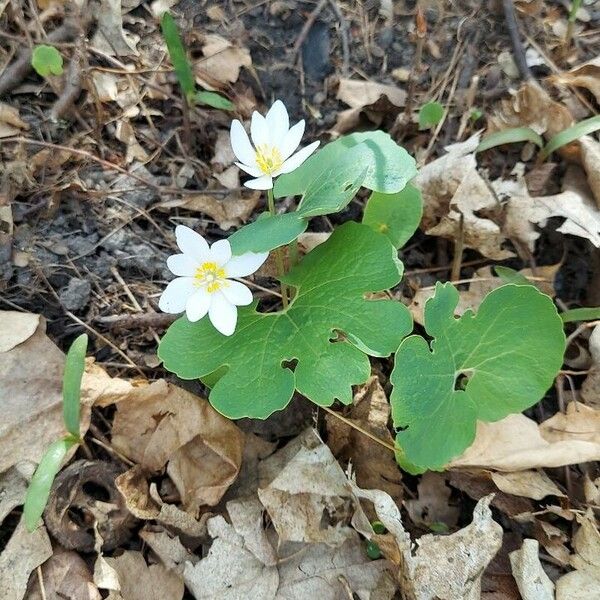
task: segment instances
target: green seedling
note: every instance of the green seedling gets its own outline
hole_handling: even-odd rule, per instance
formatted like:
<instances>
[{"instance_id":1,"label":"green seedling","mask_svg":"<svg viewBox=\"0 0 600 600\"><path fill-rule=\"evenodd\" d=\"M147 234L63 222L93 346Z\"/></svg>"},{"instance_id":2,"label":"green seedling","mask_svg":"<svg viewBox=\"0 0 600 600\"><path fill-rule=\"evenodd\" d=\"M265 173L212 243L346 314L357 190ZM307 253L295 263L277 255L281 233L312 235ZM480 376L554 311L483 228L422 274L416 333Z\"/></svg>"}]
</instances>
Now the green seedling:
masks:
<instances>
[{"instance_id":1,"label":"green seedling","mask_svg":"<svg viewBox=\"0 0 600 600\"><path fill-rule=\"evenodd\" d=\"M419 111L418 119L419 121L419 130L429 129L439 124L442 120L444 116L444 107L438 102L432 101L423 105Z\"/></svg>"},{"instance_id":2,"label":"green seedling","mask_svg":"<svg viewBox=\"0 0 600 600\"><path fill-rule=\"evenodd\" d=\"M64 437L51 444L42 458L34 474L27 490L24 507L24 518L27 529L31 532L36 528L46 506L54 479L59 470L66 455L73 447L82 443L80 432L80 394L81 382L84 369L88 338L87 334L82 334L72 344L67 354L63 379L63 419L67 433Z\"/></svg>"},{"instance_id":3,"label":"green seedling","mask_svg":"<svg viewBox=\"0 0 600 600\"><path fill-rule=\"evenodd\" d=\"M63 59L61 54L55 47L47 45L38 45L34 47L32 54L31 64L35 71L42 77L47 77L51 75L62 75L63 71Z\"/></svg>"},{"instance_id":4,"label":"green seedling","mask_svg":"<svg viewBox=\"0 0 600 600\"><path fill-rule=\"evenodd\" d=\"M515 143L530 142L536 145L541 149L544 145L544 140L539 134L529 127L521 127L517 128L510 128L495 132L484 137L478 146L475 152L481 152L502 145Z\"/></svg>"}]
</instances>

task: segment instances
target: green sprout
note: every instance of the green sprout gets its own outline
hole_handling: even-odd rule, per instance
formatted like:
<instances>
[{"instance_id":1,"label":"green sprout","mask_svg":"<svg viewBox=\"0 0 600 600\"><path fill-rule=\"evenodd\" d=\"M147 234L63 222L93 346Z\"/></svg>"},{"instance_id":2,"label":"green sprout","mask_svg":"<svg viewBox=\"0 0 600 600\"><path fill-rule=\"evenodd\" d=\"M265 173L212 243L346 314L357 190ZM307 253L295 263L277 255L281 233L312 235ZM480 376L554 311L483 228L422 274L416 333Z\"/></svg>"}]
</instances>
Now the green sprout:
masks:
<instances>
[{"instance_id":1,"label":"green sprout","mask_svg":"<svg viewBox=\"0 0 600 600\"><path fill-rule=\"evenodd\" d=\"M60 53L55 47L47 45L36 45L33 50L31 60L31 65L41 77L47 77L50 75L62 75L63 71L63 59Z\"/></svg>"},{"instance_id":2,"label":"green sprout","mask_svg":"<svg viewBox=\"0 0 600 600\"><path fill-rule=\"evenodd\" d=\"M27 529L31 532L36 528L46 506L54 479L59 470L66 455L73 447L82 443L80 432L80 394L81 382L84 370L88 338L87 334L82 334L72 344L67 354L63 379L63 419L67 433L65 436L51 444L42 458L34 474L27 490L24 507L24 518Z\"/></svg>"}]
</instances>

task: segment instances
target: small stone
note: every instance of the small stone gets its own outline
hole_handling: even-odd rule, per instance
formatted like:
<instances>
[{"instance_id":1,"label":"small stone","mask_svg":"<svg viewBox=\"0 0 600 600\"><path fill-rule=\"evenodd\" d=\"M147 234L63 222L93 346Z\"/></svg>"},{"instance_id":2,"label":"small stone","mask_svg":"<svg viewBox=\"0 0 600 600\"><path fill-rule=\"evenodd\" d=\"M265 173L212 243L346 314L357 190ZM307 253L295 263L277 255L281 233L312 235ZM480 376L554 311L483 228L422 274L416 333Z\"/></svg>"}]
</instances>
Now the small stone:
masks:
<instances>
[{"instance_id":1,"label":"small stone","mask_svg":"<svg viewBox=\"0 0 600 600\"><path fill-rule=\"evenodd\" d=\"M89 281L77 278L72 278L64 289L60 293L59 297L62 305L69 311L78 311L83 309L88 304L91 291L91 285Z\"/></svg>"},{"instance_id":2,"label":"small stone","mask_svg":"<svg viewBox=\"0 0 600 600\"><path fill-rule=\"evenodd\" d=\"M406 82L409 80L411 71L408 68L400 67L392 70L391 74L393 78L400 82Z\"/></svg>"}]
</instances>

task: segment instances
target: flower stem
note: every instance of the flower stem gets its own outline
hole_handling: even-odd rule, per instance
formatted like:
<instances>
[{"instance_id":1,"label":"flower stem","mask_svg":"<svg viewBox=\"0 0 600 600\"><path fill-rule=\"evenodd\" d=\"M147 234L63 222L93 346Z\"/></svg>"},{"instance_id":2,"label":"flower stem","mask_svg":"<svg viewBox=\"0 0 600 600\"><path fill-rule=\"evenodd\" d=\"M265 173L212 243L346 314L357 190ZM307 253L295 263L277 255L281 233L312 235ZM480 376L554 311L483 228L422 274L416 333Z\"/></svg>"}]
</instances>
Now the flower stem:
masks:
<instances>
[{"instance_id":1,"label":"flower stem","mask_svg":"<svg viewBox=\"0 0 600 600\"><path fill-rule=\"evenodd\" d=\"M285 273L284 257L281 247L275 249L275 257L278 275L281 278ZM271 215L276 216L273 191L272 189L267 189L267 196L268 208ZM284 282L280 281L281 292L283 308L287 309L289 301L288 300L288 287Z\"/></svg>"}]
</instances>

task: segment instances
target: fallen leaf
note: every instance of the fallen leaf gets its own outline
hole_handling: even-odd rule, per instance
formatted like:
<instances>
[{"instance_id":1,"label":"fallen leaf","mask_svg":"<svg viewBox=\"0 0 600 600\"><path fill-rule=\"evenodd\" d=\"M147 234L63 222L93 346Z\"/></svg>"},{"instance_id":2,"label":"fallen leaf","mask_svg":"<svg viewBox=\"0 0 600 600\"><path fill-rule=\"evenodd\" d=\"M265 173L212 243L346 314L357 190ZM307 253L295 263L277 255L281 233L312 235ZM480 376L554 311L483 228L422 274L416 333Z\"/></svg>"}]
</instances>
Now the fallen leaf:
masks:
<instances>
[{"instance_id":1,"label":"fallen leaf","mask_svg":"<svg viewBox=\"0 0 600 600\"><path fill-rule=\"evenodd\" d=\"M0 139L3 138L21 134L23 130L27 130L30 128L29 124L23 121L20 117L18 109L0 101Z\"/></svg>"},{"instance_id":2,"label":"fallen leaf","mask_svg":"<svg viewBox=\"0 0 600 600\"><path fill-rule=\"evenodd\" d=\"M584 136L578 139L581 150L582 164L587 176L588 183L596 202L596 206L600 209L600 143L590 136Z\"/></svg>"},{"instance_id":3,"label":"fallen leaf","mask_svg":"<svg viewBox=\"0 0 600 600\"><path fill-rule=\"evenodd\" d=\"M419 526L429 527L443 525L449 530L456 525L460 511L459 507L450 504L451 489L446 485L444 475L434 472L426 472L422 477L417 487L418 499L404 501L404 505L413 523Z\"/></svg>"},{"instance_id":4,"label":"fallen leaf","mask_svg":"<svg viewBox=\"0 0 600 600\"><path fill-rule=\"evenodd\" d=\"M30 338L35 332L39 326L40 322L40 315L13 311L0 311L0 352L6 352Z\"/></svg>"},{"instance_id":5,"label":"fallen leaf","mask_svg":"<svg viewBox=\"0 0 600 600\"><path fill-rule=\"evenodd\" d=\"M136 551L125 550L119 557L105 557L105 562L117 572L120 596L125 600L182 600L184 592L184 582L180 575L168 569L162 564L147 565L142 554Z\"/></svg>"},{"instance_id":6,"label":"fallen leaf","mask_svg":"<svg viewBox=\"0 0 600 600\"><path fill-rule=\"evenodd\" d=\"M149 159L148 155L136 138L134 130L130 122L124 119L120 119L117 123L115 130L115 135L116 139L122 142L126 145L126 153L125 162L128 164L134 161L138 161L144 163Z\"/></svg>"},{"instance_id":7,"label":"fallen leaf","mask_svg":"<svg viewBox=\"0 0 600 600\"><path fill-rule=\"evenodd\" d=\"M491 473L491 478L498 488L505 493L537 500L541 500L549 495L560 497L565 497L565 495L548 476L544 471L538 470L531 470L527 471L523 471L504 473Z\"/></svg>"},{"instance_id":8,"label":"fallen leaf","mask_svg":"<svg viewBox=\"0 0 600 600\"><path fill-rule=\"evenodd\" d=\"M96 7L96 32L92 39L92 46L111 56L120 56L137 55L136 46L139 38L133 34L124 30L123 26L121 0L105 0Z\"/></svg>"},{"instance_id":9,"label":"fallen leaf","mask_svg":"<svg viewBox=\"0 0 600 600\"><path fill-rule=\"evenodd\" d=\"M385 490L399 504L403 497L403 489L401 483L401 473L391 452L362 433L351 427L332 415L325 415L328 445L336 457L352 464L359 487ZM345 417L370 433L392 445L394 441L388 427L390 416L390 407L389 402L377 376L373 376L364 384L358 387L354 395L353 402L349 412Z\"/></svg>"},{"instance_id":10,"label":"fallen leaf","mask_svg":"<svg viewBox=\"0 0 600 600\"><path fill-rule=\"evenodd\" d=\"M183 576L184 565L188 562L195 564L201 559L193 554L183 545L178 537L161 528L157 531L151 530L146 526L140 532L140 536L156 554L166 568Z\"/></svg>"},{"instance_id":11,"label":"fallen leaf","mask_svg":"<svg viewBox=\"0 0 600 600\"><path fill-rule=\"evenodd\" d=\"M203 505L215 506L239 473L243 444L243 434L232 422L221 415L204 399L196 396L163 380L158 380L149 385L136 388L136 394L125 402L119 402L112 429L112 444L119 452L152 472L158 472L166 465L169 476L175 483L186 511L194 513Z\"/></svg>"},{"instance_id":12,"label":"fallen leaf","mask_svg":"<svg viewBox=\"0 0 600 600\"><path fill-rule=\"evenodd\" d=\"M419 538L416 553L412 554L412 543L402 524L399 509L388 495L378 490L363 490L352 484L352 489L357 497L371 501L381 522L392 535L395 546L383 544L382 536L374 535L370 524L359 505L352 521L355 528L369 539L375 540L380 546L385 556L397 565L400 588L407 600L433 600L438 597L447 600L479 600L481 596L481 577L485 568L491 561L502 545L502 527L493 520L489 505L492 499L491 495L480 500L474 510L472 524L450 535L442 536L428 534Z\"/></svg>"},{"instance_id":13,"label":"fallen leaf","mask_svg":"<svg viewBox=\"0 0 600 600\"><path fill-rule=\"evenodd\" d=\"M168 200L160 203L157 207L163 210L170 210L175 207L185 209L190 211L203 213L214 219L218 226L225 231L238 226L247 221L262 198L260 192L254 192L243 196L238 192L232 192L226 195L218 197L209 193L187 195L183 198L175 200Z\"/></svg>"},{"instance_id":14,"label":"fallen leaf","mask_svg":"<svg viewBox=\"0 0 600 600\"><path fill-rule=\"evenodd\" d=\"M567 415L559 413L538 426L536 422L521 414L513 414L497 422L489 423L478 422L475 442L462 455L449 464L447 468L486 468L502 471L516 471L541 468L549 468L600 460L600 422L597 411L580 404L571 403L567 408Z\"/></svg>"},{"instance_id":15,"label":"fallen leaf","mask_svg":"<svg viewBox=\"0 0 600 600\"><path fill-rule=\"evenodd\" d=\"M211 90L216 90L237 81L241 67L252 67L252 60L249 50L244 47L237 46L217 34L210 34L205 36L202 50L203 58L200 58L193 63L193 69L197 83L204 88Z\"/></svg>"},{"instance_id":16,"label":"fallen leaf","mask_svg":"<svg viewBox=\"0 0 600 600\"><path fill-rule=\"evenodd\" d=\"M34 334L29 334L37 317L20 317L16 324L21 327L14 338L3 331L1 338L5 347L10 347L14 341L18 343L9 350L0 353L0 380L2 384L3 417L0 423L0 472L4 472L12 466L26 460L38 463L49 445L65 433L62 412L62 380L64 365L64 355L45 334L45 319L40 319ZM87 431L90 415L90 404L82 401L81 426L82 436ZM15 313L0 311L0 318L4 323L13 322Z\"/></svg>"},{"instance_id":17,"label":"fallen leaf","mask_svg":"<svg viewBox=\"0 0 600 600\"><path fill-rule=\"evenodd\" d=\"M92 575L86 563L76 552L55 548L53 555L41 566L41 574L44 587L44 593L41 592L38 577L30 578L26 600L47 600L56 598L58 600L101 600L101 596L97 587L93 582Z\"/></svg>"},{"instance_id":18,"label":"fallen leaf","mask_svg":"<svg viewBox=\"0 0 600 600\"><path fill-rule=\"evenodd\" d=\"M48 559L53 553L49 537L44 526L40 526L31 533L27 531L22 518L0 556L0 588L2 595L2 600L23 600L31 572Z\"/></svg>"},{"instance_id":19,"label":"fallen leaf","mask_svg":"<svg viewBox=\"0 0 600 600\"><path fill-rule=\"evenodd\" d=\"M310 543L326 543L332 546L340 545L352 535L352 531L346 524L351 514L352 496L348 489L346 477L327 445L322 442L315 430L309 429L259 464L260 486L258 490L259 499L265 507L281 540Z\"/></svg>"},{"instance_id":20,"label":"fallen leaf","mask_svg":"<svg viewBox=\"0 0 600 600\"><path fill-rule=\"evenodd\" d=\"M588 509L585 514L577 517L580 526L573 539L573 546L576 552L571 558L571 564L576 570L561 577L556 583L556 600L587 600L600 597L600 536L592 509Z\"/></svg>"},{"instance_id":21,"label":"fallen leaf","mask_svg":"<svg viewBox=\"0 0 600 600\"><path fill-rule=\"evenodd\" d=\"M592 363L587 376L582 385L580 393L582 398L586 404L595 409L600 409L600 326L597 325L593 330L588 342Z\"/></svg>"},{"instance_id":22,"label":"fallen leaf","mask_svg":"<svg viewBox=\"0 0 600 600\"><path fill-rule=\"evenodd\" d=\"M532 539L525 539L520 549L510 553L510 561L513 575L517 583L520 592L524 600L554 600L554 585L543 569L538 556L539 550L539 545L537 541Z\"/></svg>"},{"instance_id":23,"label":"fallen leaf","mask_svg":"<svg viewBox=\"0 0 600 600\"><path fill-rule=\"evenodd\" d=\"M562 84L588 89L595 97L598 102L600 102L600 57L595 58L575 67L569 71L553 75L550 80Z\"/></svg>"},{"instance_id":24,"label":"fallen leaf","mask_svg":"<svg viewBox=\"0 0 600 600\"><path fill-rule=\"evenodd\" d=\"M28 482L33 474L33 465L30 463L21 463L0 474L0 525L13 509L24 504ZM27 478L22 471L28 470ZM30 464L32 468L27 469Z\"/></svg>"}]
</instances>

